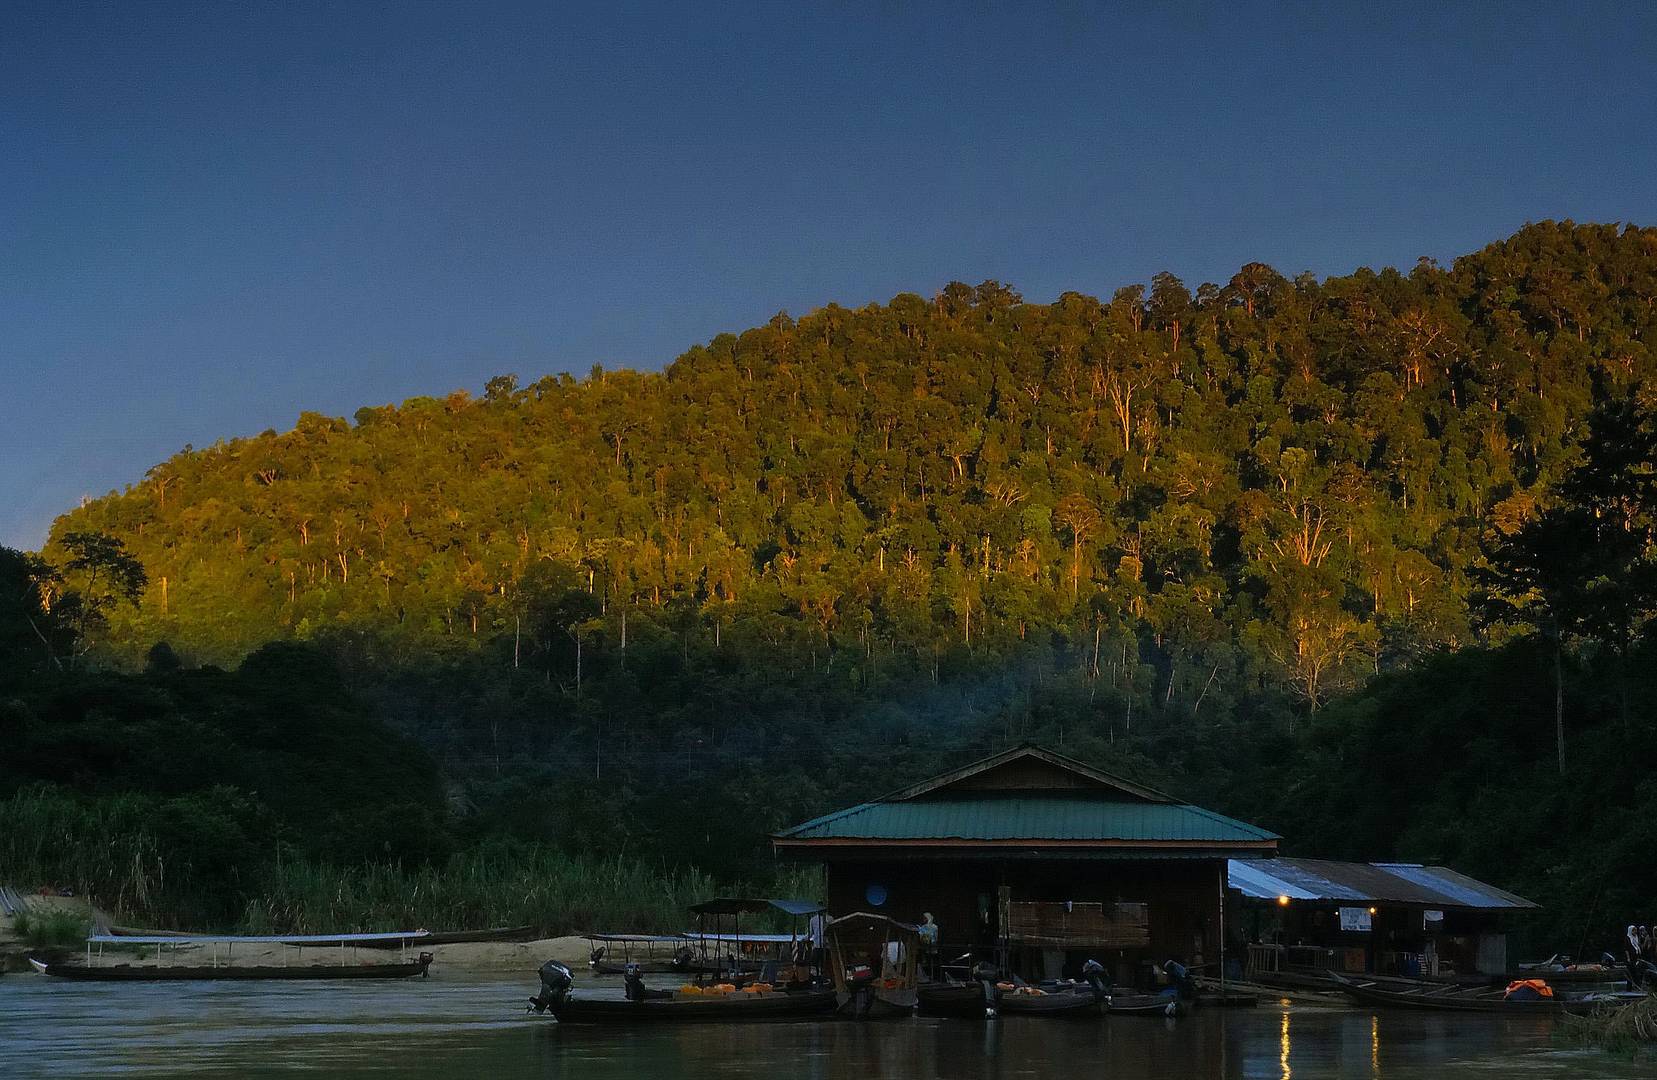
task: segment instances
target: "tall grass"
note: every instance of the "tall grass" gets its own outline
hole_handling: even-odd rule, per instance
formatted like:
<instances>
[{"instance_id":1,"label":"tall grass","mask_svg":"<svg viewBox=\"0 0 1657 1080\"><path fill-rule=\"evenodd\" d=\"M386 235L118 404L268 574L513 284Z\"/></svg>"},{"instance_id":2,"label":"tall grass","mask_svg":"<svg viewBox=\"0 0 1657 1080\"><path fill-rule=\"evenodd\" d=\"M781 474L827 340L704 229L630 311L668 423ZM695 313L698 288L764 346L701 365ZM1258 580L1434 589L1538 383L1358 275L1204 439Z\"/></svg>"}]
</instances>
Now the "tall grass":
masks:
<instances>
[{"instance_id":1,"label":"tall grass","mask_svg":"<svg viewBox=\"0 0 1657 1080\"><path fill-rule=\"evenodd\" d=\"M1626 1004L1607 1005L1586 1016L1567 1016L1565 1030L1574 1041L1609 1051L1626 1053L1649 1048L1657 1041L1657 998L1646 997Z\"/></svg>"},{"instance_id":2,"label":"tall grass","mask_svg":"<svg viewBox=\"0 0 1657 1080\"><path fill-rule=\"evenodd\" d=\"M115 795L84 802L58 789L43 787L22 790L0 803L0 881L27 888L48 885L92 897L119 919L152 914L162 896L166 880L165 863L158 842L147 826L155 800L139 795Z\"/></svg>"},{"instance_id":3,"label":"tall grass","mask_svg":"<svg viewBox=\"0 0 1657 1080\"><path fill-rule=\"evenodd\" d=\"M240 923L248 932L364 932L416 928L449 929L528 925L550 936L592 929L661 932L686 929L689 905L722 893L747 891L740 884L723 887L698 869L676 871L620 856L600 857L569 856L542 848L513 847L480 850L457 855L442 865L409 869L385 865L339 867L307 861L285 861L260 895L248 901ZM763 891L817 897L822 889L821 875L814 869L789 871L768 884Z\"/></svg>"},{"instance_id":4,"label":"tall grass","mask_svg":"<svg viewBox=\"0 0 1657 1080\"><path fill-rule=\"evenodd\" d=\"M712 896L753 890L771 895L821 897L822 883L816 871L792 869L761 883L720 883L696 869L676 869L623 856L571 856L546 847L516 844L481 845L434 865L336 864L294 856L259 836L258 823L238 824L234 800L114 795L84 799L54 787L22 790L0 803L0 880L29 890L44 885L69 888L99 905L117 922L163 927L213 929L235 924L248 931L328 933L416 928L453 929L528 925L547 933L606 928L644 932L684 929L689 905Z\"/></svg>"}]
</instances>

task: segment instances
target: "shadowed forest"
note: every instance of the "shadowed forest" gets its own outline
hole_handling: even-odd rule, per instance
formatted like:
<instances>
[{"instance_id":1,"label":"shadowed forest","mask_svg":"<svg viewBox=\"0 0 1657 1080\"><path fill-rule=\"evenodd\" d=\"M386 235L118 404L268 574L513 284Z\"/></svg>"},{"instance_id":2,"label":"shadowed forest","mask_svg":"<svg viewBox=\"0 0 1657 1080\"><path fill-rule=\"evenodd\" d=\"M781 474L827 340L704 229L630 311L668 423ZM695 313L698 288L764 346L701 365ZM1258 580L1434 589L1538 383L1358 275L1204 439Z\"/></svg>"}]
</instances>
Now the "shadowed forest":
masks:
<instances>
[{"instance_id":1,"label":"shadowed forest","mask_svg":"<svg viewBox=\"0 0 1657 1080\"><path fill-rule=\"evenodd\" d=\"M1450 265L1290 279L1257 262L1194 290L1165 273L1104 300L1071 293L1037 305L997 282L788 317L690 349L660 373L598 370L362 409L350 420L305 413L294 429L182 451L130 487L65 513L40 555L0 551L0 867L13 880L69 884L135 921L308 929L409 924L667 925L689 895L774 878L766 833L1008 744L1029 739L1283 833L1287 854L1444 862L1543 902L1533 948L1598 951L1656 890L1657 698L1648 630L1657 611L1657 230L1565 223L1536 224Z\"/></svg>"}]
</instances>

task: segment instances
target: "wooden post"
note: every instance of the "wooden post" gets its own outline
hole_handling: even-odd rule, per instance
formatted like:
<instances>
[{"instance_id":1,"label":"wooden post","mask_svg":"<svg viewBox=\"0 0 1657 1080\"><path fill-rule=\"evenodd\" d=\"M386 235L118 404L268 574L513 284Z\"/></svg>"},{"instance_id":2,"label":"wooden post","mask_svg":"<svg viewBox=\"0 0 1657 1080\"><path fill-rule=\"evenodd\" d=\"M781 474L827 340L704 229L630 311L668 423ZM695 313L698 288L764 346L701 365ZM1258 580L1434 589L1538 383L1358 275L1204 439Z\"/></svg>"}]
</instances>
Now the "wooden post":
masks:
<instances>
[{"instance_id":1,"label":"wooden post","mask_svg":"<svg viewBox=\"0 0 1657 1080\"><path fill-rule=\"evenodd\" d=\"M1220 1006L1225 1008L1225 981L1226 977L1225 958L1226 935L1225 930L1225 895L1227 884L1228 860L1222 860L1220 866L1219 911L1219 960L1220 966L1219 983L1221 998Z\"/></svg>"}]
</instances>

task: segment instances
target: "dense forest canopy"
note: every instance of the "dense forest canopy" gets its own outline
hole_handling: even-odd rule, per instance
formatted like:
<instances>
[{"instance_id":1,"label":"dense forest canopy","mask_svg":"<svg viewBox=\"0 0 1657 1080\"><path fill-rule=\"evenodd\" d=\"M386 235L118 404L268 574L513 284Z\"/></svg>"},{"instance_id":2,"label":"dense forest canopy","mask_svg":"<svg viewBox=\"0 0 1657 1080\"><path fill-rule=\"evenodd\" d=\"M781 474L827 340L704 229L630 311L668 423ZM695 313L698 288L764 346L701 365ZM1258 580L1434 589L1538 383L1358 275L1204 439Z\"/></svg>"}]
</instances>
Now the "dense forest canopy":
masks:
<instances>
[{"instance_id":1,"label":"dense forest canopy","mask_svg":"<svg viewBox=\"0 0 1657 1080\"><path fill-rule=\"evenodd\" d=\"M772 322L689 350L660 374L610 370L418 399L176 454L132 487L66 513L40 557L0 552L0 722L26 753L0 774L0 797L46 781L83 799L145 784L87 740L102 725L147 753L188 731L221 761L272 739L286 709L299 733L335 729L352 755L384 738L412 782L367 838L398 863L499 842L575 856L615 851L734 878L766 874L764 833L1027 737L1279 830L1297 854L1448 861L1548 903L1538 940L1564 948L1656 887L1651 871L1620 872L1657 803L1647 627L1657 609L1657 422L1650 398L1657 331L1657 228L1535 224L1452 265L1289 280L1260 263L1193 291L1166 273L1103 301L1073 293L1041 306L996 282ZM335 835L396 778L375 768L334 813L316 787L224 766L218 780L168 775L165 798L208 798L221 814L274 813L303 857L329 858L300 838ZM711 803L738 815L684 812Z\"/></svg>"},{"instance_id":2,"label":"dense forest canopy","mask_svg":"<svg viewBox=\"0 0 1657 1080\"><path fill-rule=\"evenodd\" d=\"M1468 578L1486 532L1518 528L1572 458L1595 376L1623 384L1648 373L1657 312L1657 230L1543 223L1455 262L1313 281L1251 263L1224 285L1190 289L1166 273L1103 302L1074 293L1042 306L993 281L851 310L834 306L696 346L659 374L596 370L586 380L494 378L479 399L460 392L358 411L354 423L306 413L294 429L184 452L150 470L143 482L66 514L55 529L116 535L150 572L143 604L115 612L109 647L131 655L164 638L197 659L232 661L267 639L367 627L414 644L470 647L507 628L519 638L518 656L573 681L572 636L738 633L801 664L840 654L850 677L865 678L894 654L933 670L947 652L970 652L979 666L1052 632L1065 636L1091 674L1196 708L1205 686L1280 685L1310 708L1391 662L1469 639Z\"/></svg>"}]
</instances>

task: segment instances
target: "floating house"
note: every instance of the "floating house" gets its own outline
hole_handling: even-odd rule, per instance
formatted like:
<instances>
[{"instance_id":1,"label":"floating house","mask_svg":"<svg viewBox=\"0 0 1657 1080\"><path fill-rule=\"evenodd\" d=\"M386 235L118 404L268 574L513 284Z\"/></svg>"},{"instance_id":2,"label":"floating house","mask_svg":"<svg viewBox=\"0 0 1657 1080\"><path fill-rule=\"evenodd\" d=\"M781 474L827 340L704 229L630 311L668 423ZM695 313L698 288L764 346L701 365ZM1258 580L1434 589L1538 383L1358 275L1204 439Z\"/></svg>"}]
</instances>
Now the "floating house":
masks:
<instances>
[{"instance_id":1,"label":"floating house","mask_svg":"<svg viewBox=\"0 0 1657 1080\"><path fill-rule=\"evenodd\" d=\"M1000 955L1025 974L1072 974L1090 957L1108 965L1119 982L1140 981L1150 962L1173 958L1194 966L1221 961L1225 898L1231 861L1275 856L1278 835L1101 771L1041 747L1025 745L981 760L887 795L805 822L772 837L778 857L824 864L830 911L875 911L912 923L931 913L938 925L941 955Z\"/></svg>"},{"instance_id":2,"label":"floating house","mask_svg":"<svg viewBox=\"0 0 1657 1080\"><path fill-rule=\"evenodd\" d=\"M1290 858L1232 861L1228 868L1234 928L1247 935L1247 975L1282 984L1318 985L1328 971L1438 977L1478 974L1500 976L1509 970L1506 943L1506 916L1538 907L1529 900L1441 866L1397 863L1366 863Z\"/></svg>"}]
</instances>

